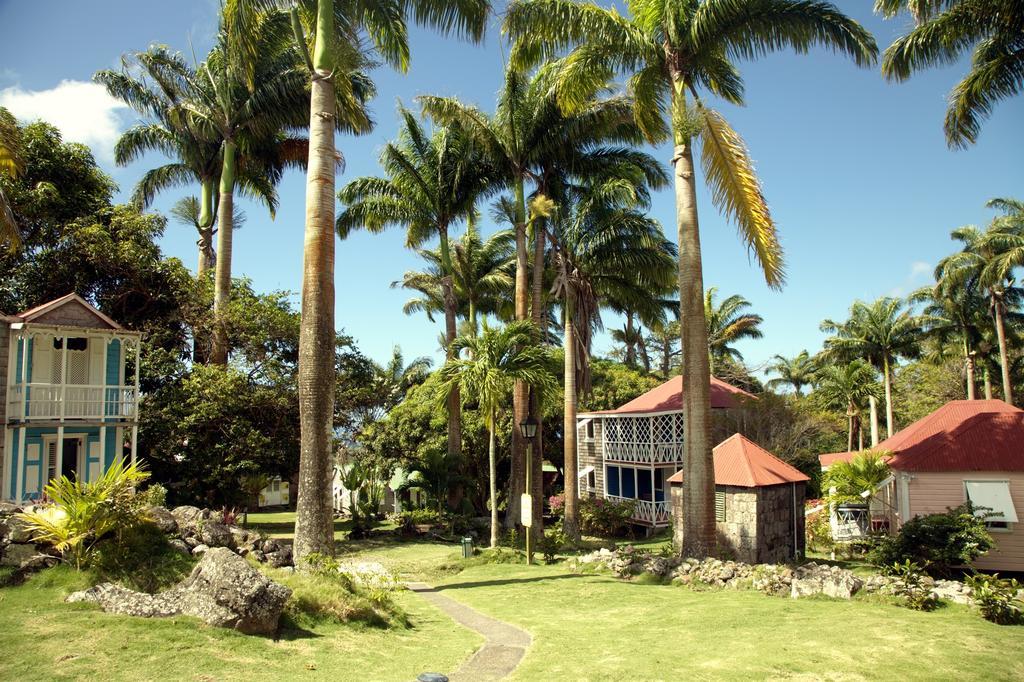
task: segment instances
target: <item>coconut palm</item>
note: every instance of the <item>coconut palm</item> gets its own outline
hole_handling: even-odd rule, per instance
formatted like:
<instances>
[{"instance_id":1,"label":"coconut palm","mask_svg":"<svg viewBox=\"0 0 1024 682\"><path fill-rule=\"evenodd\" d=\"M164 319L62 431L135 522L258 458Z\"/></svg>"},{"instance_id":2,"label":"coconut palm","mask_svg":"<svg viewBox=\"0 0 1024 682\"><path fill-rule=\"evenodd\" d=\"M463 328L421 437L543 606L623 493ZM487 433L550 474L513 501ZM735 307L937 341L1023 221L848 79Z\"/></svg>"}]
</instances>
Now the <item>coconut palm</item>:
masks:
<instances>
[{"instance_id":1,"label":"coconut palm","mask_svg":"<svg viewBox=\"0 0 1024 682\"><path fill-rule=\"evenodd\" d=\"M834 334L824 342L826 353L833 358L843 361L859 358L865 359L882 372L885 400L887 437L891 437L894 431L892 396L891 388L893 365L900 358L914 359L920 355L923 332L922 320L907 309L905 301L891 297L883 297L869 304L857 300L851 307L848 320L842 323L826 319L821 325L821 330Z\"/></svg>"},{"instance_id":2,"label":"coconut palm","mask_svg":"<svg viewBox=\"0 0 1024 682\"><path fill-rule=\"evenodd\" d=\"M338 193L346 208L337 218L337 229L343 238L354 228L364 227L372 232L379 232L390 226L401 226L406 228L406 246L418 249L427 239L439 238L440 293L445 319L445 346L447 359L453 358L451 345L457 334L458 301L454 281L454 270L449 235L454 224L475 216L477 203L495 186L495 174L476 150L469 136L457 125L439 126L429 134L409 110L400 107L401 129L398 141L385 146L379 160L387 178L366 177L353 180ZM454 462L461 457L461 431L460 398L456 390L450 396L448 408L448 455Z\"/></svg>"},{"instance_id":3,"label":"coconut palm","mask_svg":"<svg viewBox=\"0 0 1024 682\"><path fill-rule=\"evenodd\" d=\"M12 178L18 177L24 170L24 161L22 157L20 135L16 120L6 109L0 107L0 175ZM0 186L0 244L6 242L10 250L15 250L21 246L21 234L9 203Z\"/></svg>"},{"instance_id":4,"label":"coconut palm","mask_svg":"<svg viewBox=\"0 0 1024 682\"><path fill-rule=\"evenodd\" d=\"M422 356L415 358L406 365L400 346L394 346L392 355L387 364L381 365L374 363L373 393L378 400L374 417L378 419L402 401L408 391L413 387L423 383L429 375L433 362L430 358Z\"/></svg>"},{"instance_id":5,"label":"coconut palm","mask_svg":"<svg viewBox=\"0 0 1024 682\"><path fill-rule=\"evenodd\" d=\"M1015 309L1021 300L1023 291L1015 286L1013 276L1015 244L1022 240L1019 234L1020 230L1015 221L997 219L983 232L972 226L961 227L951 233L952 238L962 243L962 250L941 260L936 269L935 276L938 288L943 291L975 288L983 292L988 300L996 334L1002 373L1003 398L1011 404L1013 399L1007 343L1006 318L1008 311Z\"/></svg>"},{"instance_id":6,"label":"coconut palm","mask_svg":"<svg viewBox=\"0 0 1024 682\"><path fill-rule=\"evenodd\" d=\"M514 312L515 320L532 319L537 326L545 329L543 294L544 268L535 266L530 282L528 241L533 233L533 263L540 266L545 262L544 229L530 230L531 216L538 228L544 223L544 216L530 214L527 204L530 184L534 184L534 195L560 200L563 186L575 180L617 173L632 174L642 191L666 183L663 169L630 147L643 139L632 117L632 105L628 97L589 97L569 115L557 104L547 72L542 71L530 77L509 68L493 116L453 98L426 96L419 98L426 113L440 122L459 125L472 137L491 167L497 170L514 196L507 206L516 241ZM524 445L518 432L513 432L512 493L506 521L511 525L518 521L521 486L525 484L523 451ZM527 387L521 383L513 391L514 419L517 423L527 416ZM540 486L540 457L536 457L536 483ZM541 515L540 495L536 495L535 518ZM539 427L537 440L538 452L543 431Z\"/></svg>"},{"instance_id":7,"label":"coconut palm","mask_svg":"<svg viewBox=\"0 0 1024 682\"><path fill-rule=\"evenodd\" d=\"M774 388L782 386L791 386L797 396L801 396L803 387L813 384L815 375L818 370L817 359L809 354L807 350L803 350L798 354L790 359L780 355L774 355L772 364L767 367L767 372L779 375L766 383L767 388Z\"/></svg>"},{"instance_id":8,"label":"coconut palm","mask_svg":"<svg viewBox=\"0 0 1024 682\"><path fill-rule=\"evenodd\" d=\"M917 23L911 31L897 39L885 52L882 63L882 75L891 80L905 81L916 71L954 63L968 50L972 51L969 73L950 92L944 126L947 142L950 147L963 148L976 142L982 123L992 112L998 102L1019 94L1024 78L1024 5L1018 0L876 0L876 10L889 18L909 9Z\"/></svg>"},{"instance_id":9,"label":"coconut palm","mask_svg":"<svg viewBox=\"0 0 1024 682\"><path fill-rule=\"evenodd\" d=\"M743 240L750 246L771 287L780 287L784 279L782 251L759 182L743 141L720 114L709 107L700 96L700 89L734 103L742 103L743 83L729 57L755 57L790 47L802 53L817 45L850 55L859 65L870 65L878 52L870 34L827 2L796 0L762 0L740 3L730 0L628 0L629 17L588 2L568 0L514 0L506 15L505 28L515 41L510 60L515 68L527 67L570 50L551 67L559 104L571 113L616 75L627 76L637 123L650 142L662 141L671 131L679 240L680 319L682 328L686 473L684 554L703 557L716 548L710 427L708 348L703 307L703 288L692 143L702 139L702 159L714 203L738 224Z\"/></svg>"},{"instance_id":10,"label":"coconut palm","mask_svg":"<svg viewBox=\"0 0 1024 682\"><path fill-rule=\"evenodd\" d=\"M538 330L531 322L522 320L513 322L502 328L490 328L485 321L480 334L460 336L452 343L456 353L439 371L439 394L446 405L449 396L457 390L463 398L471 396L483 414L489 434L489 494L491 513L490 547L497 547L498 530L495 435L497 413L511 390L515 381L522 381L541 394L552 392L558 386L547 368L547 357L537 343ZM459 357L462 350L467 351L467 358Z\"/></svg>"},{"instance_id":11,"label":"coconut palm","mask_svg":"<svg viewBox=\"0 0 1024 682\"><path fill-rule=\"evenodd\" d=\"M490 8L487 0L465 0L455 5L439 0L372 0L356 3L327 0L299 0L291 13L293 30L306 67L310 93L307 123L310 133L307 188L298 384L301 429L299 487L294 551L298 561L310 552L334 553L330 489L334 385L335 325L334 312L335 168L337 156L334 135L337 128L363 132L370 126L363 105L373 86L359 71L366 64L362 48L366 44L386 63L403 71L408 69L409 51L406 18L410 14L417 23L468 36L476 42L482 39Z\"/></svg>"},{"instance_id":12,"label":"coconut palm","mask_svg":"<svg viewBox=\"0 0 1024 682\"><path fill-rule=\"evenodd\" d=\"M854 450L854 435L861 432L861 425L863 410L871 397L878 398L881 393L876 378L876 370L866 361L858 359L848 363L827 365L820 370L816 380L814 396L826 408L844 410L848 420L848 451Z\"/></svg>"},{"instance_id":13,"label":"coconut palm","mask_svg":"<svg viewBox=\"0 0 1024 682\"><path fill-rule=\"evenodd\" d=\"M577 511L578 489L576 451L576 422L578 389L589 387L589 350L592 333L601 328L600 308L610 299L635 301L640 308L642 298L657 300L652 293L671 286L675 276L675 248L663 236L660 225L637 210L635 197L628 187L612 181L611 186L598 187L556 210L548 223L548 232L555 254L556 281L553 292L561 304L564 335L564 405L563 416L565 503L564 528L567 535L574 540L579 538Z\"/></svg>"},{"instance_id":14,"label":"coconut palm","mask_svg":"<svg viewBox=\"0 0 1024 682\"><path fill-rule=\"evenodd\" d=\"M497 314L506 298L510 298L513 285L514 255L513 235L511 231L502 230L485 239L481 238L473 221L469 221L466 232L454 243L451 261L453 286L459 314L466 322L471 333L479 328L479 315ZM428 264L425 270L406 272L401 280L393 282L391 286L415 291L418 295L408 300L403 307L404 314L424 312L433 323L435 314L444 312L444 301L441 284L441 257L438 249L422 249L417 252Z\"/></svg>"},{"instance_id":15,"label":"coconut palm","mask_svg":"<svg viewBox=\"0 0 1024 682\"><path fill-rule=\"evenodd\" d=\"M746 339L758 339L763 337L760 326L764 319L759 315L745 312L752 304L741 295L732 295L723 300L720 304L716 304L717 287L710 287L705 293L704 305L710 362L710 369L713 373L716 363L727 358L736 361L742 361L742 354L731 345L735 342Z\"/></svg>"}]
</instances>

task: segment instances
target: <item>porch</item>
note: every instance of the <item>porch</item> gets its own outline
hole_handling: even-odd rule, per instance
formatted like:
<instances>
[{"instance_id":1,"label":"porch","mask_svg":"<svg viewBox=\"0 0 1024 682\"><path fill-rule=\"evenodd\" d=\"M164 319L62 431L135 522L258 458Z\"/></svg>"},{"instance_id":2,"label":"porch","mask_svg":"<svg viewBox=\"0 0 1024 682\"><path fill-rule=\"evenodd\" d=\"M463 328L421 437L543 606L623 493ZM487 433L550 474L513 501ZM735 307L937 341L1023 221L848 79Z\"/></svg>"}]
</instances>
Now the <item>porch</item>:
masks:
<instances>
[{"instance_id":1,"label":"porch","mask_svg":"<svg viewBox=\"0 0 1024 682\"><path fill-rule=\"evenodd\" d=\"M605 488L604 497L617 502L630 502L635 504L633 519L636 524L654 528L670 526L671 512L666 487L666 481L676 470L676 465L641 467L606 464L604 474Z\"/></svg>"},{"instance_id":2,"label":"porch","mask_svg":"<svg viewBox=\"0 0 1024 682\"><path fill-rule=\"evenodd\" d=\"M603 414L602 447L605 460L627 463L660 464L681 464L683 460L683 424L681 412L671 412L662 414L629 415Z\"/></svg>"}]
</instances>

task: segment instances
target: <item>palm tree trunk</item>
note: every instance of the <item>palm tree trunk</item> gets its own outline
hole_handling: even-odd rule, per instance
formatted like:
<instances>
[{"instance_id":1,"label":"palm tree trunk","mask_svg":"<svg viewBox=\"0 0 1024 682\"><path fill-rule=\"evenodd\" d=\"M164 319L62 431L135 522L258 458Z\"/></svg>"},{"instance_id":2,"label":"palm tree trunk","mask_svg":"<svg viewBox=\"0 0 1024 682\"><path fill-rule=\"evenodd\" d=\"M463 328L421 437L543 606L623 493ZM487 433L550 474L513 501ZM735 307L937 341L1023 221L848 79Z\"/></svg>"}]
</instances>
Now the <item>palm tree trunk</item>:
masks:
<instances>
[{"instance_id":1,"label":"palm tree trunk","mask_svg":"<svg viewBox=\"0 0 1024 682\"><path fill-rule=\"evenodd\" d=\"M300 463L294 550L296 565L309 553L334 554L331 490L331 466L335 377L334 273L335 263L335 92L331 74L330 45L334 32L333 0L319 0L311 93L304 257L298 366L298 390L300 421Z\"/></svg>"},{"instance_id":2,"label":"palm tree trunk","mask_svg":"<svg viewBox=\"0 0 1024 682\"><path fill-rule=\"evenodd\" d=\"M893 436L893 413L891 383L891 369L888 355L883 355L883 377L886 406L886 417L887 439Z\"/></svg>"},{"instance_id":3,"label":"palm tree trunk","mask_svg":"<svg viewBox=\"0 0 1024 682\"><path fill-rule=\"evenodd\" d=\"M213 230L214 215L213 208L214 186L213 178L204 178L201 184L200 212L198 218L198 231L199 235L198 248L197 279L203 279L207 271L214 267Z\"/></svg>"},{"instance_id":4,"label":"palm tree trunk","mask_svg":"<svg viewBox=\"0 0 1024 682\"><path fill-rule=\"evenodd\" d=\"M848 407L847 418L848 416L848 452L853 452L854 430L854 420L855 414L852 402Z\"/></svg>"},{"instance_id":5,"label":"palm tree trunk","mask_svg":"<svg viewBox=\"0 0 1024 682\"><path fill-rule=\"evenodd\" d=\"M983 370L984 391L986 400L991 400L993 397L992 384L989 369L986 365Z\"/></svg>"},{"instance_id":6,"label":"palm tree trunk","mask_svg":"<svg viewBox=\"0 0 1024 682\"><path fill-rule=\"evenodd\" d=\"M529 395L528 386L522 381L516 381L513 388L513 416L510 491L506 512L505 525L509 528L515 527L520 519L520 496L525 490L525 445L517 425L527 417ZM528 320L528 260L526 226L526 211L524 181L521 176L516 178L514 187L516 214L515 234L516 250L516 265L514 299L516 320Z\"/></svg>"},{"instance_id":7,"label":"palm tree trunk","mask_svg":"<svg viewBox=\"0 0 1024 682\"><path fill-rule=\"evenodd\" d=\"M679 272L684 438L683 556L701 558L711 555L716 549L716 531L714 507L714 483L710 415L710 373L704 303L704 291L696 194L696 185L692 151L692 139L676 131L676 144L673 157L679 254ZM673 104L676 109L684 108L681 80L677 78Z\"/></svg>"},{"instance_id":8,"label":"palm tree trunk","mask_svg":"<svg viewBox=\"0 0 1024 682\"><path fill-rule=\"evenodd\" d=\"M625 340L625 364L633 369L636 365L636 356L633 332L634 327L633 322L633 313L627 310L626 315Z\"/></svg>"},{"instance_id":9,"label":"palm tree trunk","mask_svg":"<svg viewBox=\"0 0 1024 682\"><path fill-rule=\"evenodd\" d=\"M996 298L994 304L995 323L1000 356L1004 400L1011 405L1013 404L1013 398L1010 374L1009 362L1003 315L1003 303L1001 298Z\"/></svg>"},{"instance_id":10,"label":"palm tree trunk","mask_svg":"<svg viewBox=\"0 0 1024 682\"><path fill-rule=\"evenodd\" d=\"M236 147L233 142L225 141L223 151L223 166L220 180L218 216L219 221L215 278L214 285L214 319L213 342L210 360L213 364L226 365L228 358L228 348L226 311L230 295L233 228L233 195L236 167Z\"/></svg>"},{"instance_id":11,"label":"palm tree trunk","mask_svg":"<svg viewBox=\"0 0 1024 682\"><path fill-rule=\"evenodd\" d=\"M489 416L489 493L491 522L490 535L490 547L495 548L498 543L498 523L497 496L496 463L495 422L493 410Z\"/></svg>"},{"instance_id":12,"label":"palm tree trunk","mask_svg":"<svg viewBox=\"0 0 1024 682\"><path fill-rule=\"evenodd\" d=\"M445 317L446 360L451 361L455 357L453 343L457 335L456 323L457 301L453 286L451 257L447 226L439 225L441 262L443 270L441 282ZM456 385L449 395L447 401L448 420L447 449L449 466L453 466L461 460L462 449L461 428L461 401L459 389ZM461 502L461 493L452 498L453 505Z\"/></svg>"},{"instance_id":13,"label":"palm tree trunk","mask_svg":"<svg viewBox=\"0 0 1024 682\"><path fill-rule=\"evenodd\" d=\"M563 530L571 542L576 542L580 539L578 519L578 499L579 487L577 467L577 453L576 424L577 406L576 383L576 360L574 323L570 303L565 301L564 338L564 418L563 422L564 456L563 470L564 474L564 513Z\"/></svg>"},{"instance_id":14,"label":"palm tree trunk","mask_svg":"<svg viewBox=\"0 0 1024 682\"><path fill-rule=\"evenodd\" d=\"M976 400L975 372L975 357L965 343L965 362L966 384L966 394L968 400Z\"/></svg>"},{"instance_id":15,"label":"palm tree trunk","mask_svg":"<svg viewBox=\"0 0 1024 682\"><path fill-rule=\"evenodd\" d=\"M879 443L878 414L878 406L877 399L873 396L869 396L870 419L871 437L871 446L874 448Z\"/></svg>"},{"instance_id":16,"label":"palm tree trunk","mask_svg":"<svg viewBox=\"0 0 1024 682\"><path fill-rule=\"evenodd\" d=\"M533 484L531 492L533 503L533 525L530 529L536 537L543 537L543 463L544 459L543 440L543 417L536 392L530 391L530 410L538 424L533 446L533 450L531 479ZM534 239L533 268L531 274L531 320L543 336L545 331L543 323L545 309L543 297L543 283L545 271L545 247L546 233L542 219L538 217L533 226Z\"/></svg>"}]
</instances>

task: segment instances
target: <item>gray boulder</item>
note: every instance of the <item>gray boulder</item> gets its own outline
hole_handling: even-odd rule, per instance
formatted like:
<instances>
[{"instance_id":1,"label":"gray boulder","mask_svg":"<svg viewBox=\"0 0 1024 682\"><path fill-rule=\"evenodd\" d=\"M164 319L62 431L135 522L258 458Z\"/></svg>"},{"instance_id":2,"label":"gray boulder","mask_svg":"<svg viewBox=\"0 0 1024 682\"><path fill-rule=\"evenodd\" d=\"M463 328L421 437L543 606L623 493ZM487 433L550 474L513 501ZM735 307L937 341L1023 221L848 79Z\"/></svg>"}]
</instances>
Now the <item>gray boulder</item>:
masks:
<instances>
[{"instance_id":1,"label":"gray boulder","mask_svg":"<svg viewBox=\"0 0 1024 682\"><path fill-rule=\"evenodd\" d=\"M108 612L145 617L194 616L213 626L232 628L248 634L272 634L276 631L280 614L291 593L290 589L272 581L227 548L211 548L205 552L190 576L177 586L166 592L154 595L136 592L110 583L105 583L69 596L67 602L95 602Z\"/></svg>"},{"instance_id":2,"label":"gray boulder","mask_svg":"<svg viewBox=\"0 0 1024 682\"><path fill-rule=\"evenodd\" d=\"M235 544L233 535L227 525L211 521L206 521L202 526L199 536L204 544L210 547L226 547L233 548Z\"/></svg>"},{"instance_id":3,"label":"gray boulder","mask_svg":"<svg viewBox=\"0 0 1024 682\"><path fill-rule=\"evenodd\" d=\"M170 546L180 553L186 555L191 555L191 550L188 544L184 541L178 538L174 538L169 541Z\"/></svg>"},{"instance_id":4,"label":"gray boulder","mask_svg":"<svg viewBox=\"0 0 1024 682\"><path fill-rule=\"evenodd\" d=\"M173 535L177 533L178 529L178 524L174 516L168 509L158 506L146 508L145 514L162 532L168 535Z\"/></svg>"},{"instance_id":5,"label":"gray boulder","mask_svg":"<svg viewBox=\"0 0 1024 682\"><path fill-rule=\"evenodd\" d=\"M0 565L12 567L19 569L31 569L40 568L51 562L56 561L53 557L39 552L33 544L13 543L6 546L3 550L3 555L0 559Z\"/></svg>"},{"instance_id":6,"label":"gray boulder","mask_svg":"<svg viewBox=\"0 0 1024 682\"><path fill-rule=\"evenodd\" d=\"M0 521L0 540L5 540L14 543L27 543L32 541L32 533L29 524L19 517L12 514L6 518Z\"/></svg>"},{"instance_id":7,"label":"gray boulder","mask_svg":"<svg viewBox=\"0 0 1024 682\"><path fill-rule=\"evenodd\" d=\"M205 544L199 544L191 549L191 553L196 556L206 553L210 548Z\"/></svg>"},{"instance_id":8,"label":"gray boulder","mask_svg":"<svg viewBox=\"0 0 1024 682\"><path fill-rule=\"evenodd\" d=\"M208 512L193 506L182 506L172 509L171 513L183 535L198 531L199 527L208 516Z\"/></svg>"}]
</instances>

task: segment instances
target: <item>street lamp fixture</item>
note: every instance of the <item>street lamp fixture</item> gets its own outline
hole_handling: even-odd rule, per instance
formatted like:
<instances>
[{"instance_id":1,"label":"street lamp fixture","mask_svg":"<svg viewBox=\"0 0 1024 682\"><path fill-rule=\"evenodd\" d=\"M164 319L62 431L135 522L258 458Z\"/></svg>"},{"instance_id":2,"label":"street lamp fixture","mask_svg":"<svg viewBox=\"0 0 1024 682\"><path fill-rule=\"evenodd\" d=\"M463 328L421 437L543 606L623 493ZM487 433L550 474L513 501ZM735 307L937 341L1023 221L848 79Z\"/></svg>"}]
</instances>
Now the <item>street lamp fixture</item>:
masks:
<instances>
[{"instance_id":1,"label":"street lamp fixture","mask_svg":"<svg viewBox=\"0 0 1024 682\"><path fill-rule=\"evenodd\" d=\"M538 422L531 414L525 419L519 425L523 439L531 440L535 438L538 426Z\"/></svg>"}]
</instances>

